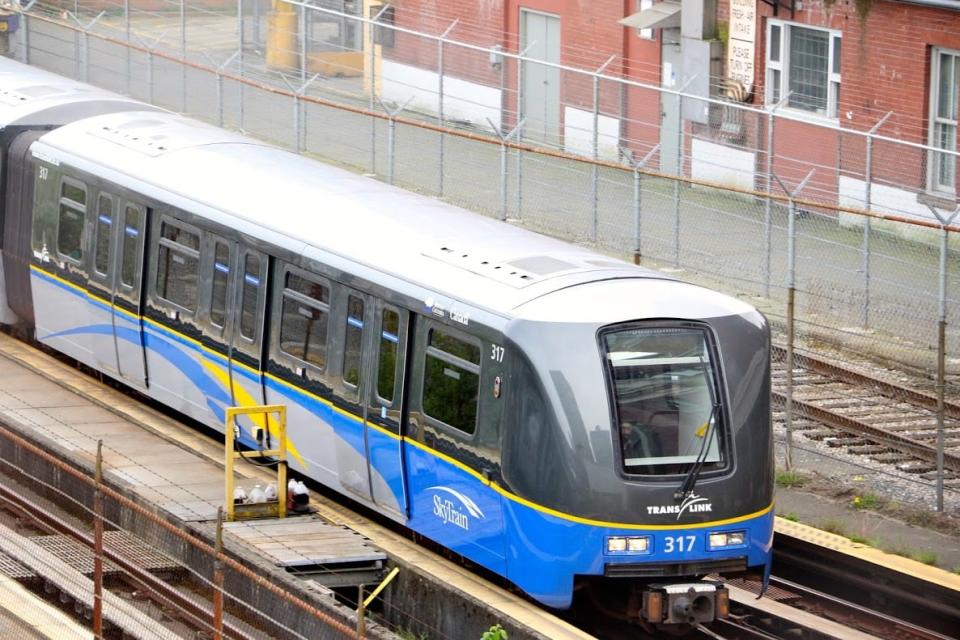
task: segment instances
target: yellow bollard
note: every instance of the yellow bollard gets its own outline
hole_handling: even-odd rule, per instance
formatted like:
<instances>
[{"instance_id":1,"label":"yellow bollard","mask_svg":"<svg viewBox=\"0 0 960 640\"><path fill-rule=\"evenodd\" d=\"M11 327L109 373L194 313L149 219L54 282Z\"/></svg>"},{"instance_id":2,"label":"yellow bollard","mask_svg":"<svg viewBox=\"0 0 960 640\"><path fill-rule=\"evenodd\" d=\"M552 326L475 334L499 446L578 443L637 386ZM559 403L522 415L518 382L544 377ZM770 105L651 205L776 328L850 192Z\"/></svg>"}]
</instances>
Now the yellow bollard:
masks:
<instances>
[{"instance_id":1,"label":"yellow bollard","mask_svg":"<svg viewBox=\"0 0 960 640\"><path fill-rule=\"evenodd\" d=\"M297 13L291 5L281 2L279 8L267 12L267 34L266 63L269 68L277 70L289 70L299 68Z\"/></svg>"}]
</instances>

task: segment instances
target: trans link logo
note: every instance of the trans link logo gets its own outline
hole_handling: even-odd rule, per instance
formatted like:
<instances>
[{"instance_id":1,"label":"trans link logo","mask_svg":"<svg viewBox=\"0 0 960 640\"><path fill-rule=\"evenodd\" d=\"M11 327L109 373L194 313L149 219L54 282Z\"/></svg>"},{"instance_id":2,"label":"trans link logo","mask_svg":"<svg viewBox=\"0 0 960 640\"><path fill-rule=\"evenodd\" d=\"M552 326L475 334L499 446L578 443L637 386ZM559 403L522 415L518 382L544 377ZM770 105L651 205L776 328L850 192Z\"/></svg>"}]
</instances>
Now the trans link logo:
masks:
<instances>
[{"instance_id":1,"label":"trans link logo","mask_svg":"<svg viewBox=\"0 0 960 640\"><path fill-rule=\"evenodd\" d=\"M647 506L648 515L653 515L676 514L678 521L684 512L695 513L699 513L712 512L712 504L705 498L701 497L691 492L679 505L671 505Z\"/></svg>"},{"instance_id":2,"label":"trans link logo","mask_svg":"<svg viewBox=\"0 0 960 640\"><path fill-rule=\"evenodd\" d=\"M438 495L433 495L433 513L446 524L451 524L465 530L469 530L471 517L481 519L485 517L482 511L473 500L457 491L447 487L433 486L428 489L447 493L454 497L457 501Z\"/></svg>"}]
</instances>

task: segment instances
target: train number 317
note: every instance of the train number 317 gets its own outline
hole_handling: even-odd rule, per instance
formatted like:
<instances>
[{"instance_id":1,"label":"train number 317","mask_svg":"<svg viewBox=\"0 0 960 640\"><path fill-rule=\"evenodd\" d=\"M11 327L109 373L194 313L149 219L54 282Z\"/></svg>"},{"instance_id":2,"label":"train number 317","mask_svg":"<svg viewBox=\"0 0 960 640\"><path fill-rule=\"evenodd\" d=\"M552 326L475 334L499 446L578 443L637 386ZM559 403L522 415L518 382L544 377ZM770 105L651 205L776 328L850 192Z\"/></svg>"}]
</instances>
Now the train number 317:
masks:
<instances>
[{"instance_id":1,"label":"train number 317","mask_svg":"<svg viewBox=\"0 0 960 640\"><path fill-rule=\"evenodd\" d=\"M664 553L684 552L688 552L693 550L696 538L696 536L689 535L685 536L668 536L664 538Z\"/></svg>"}]
</instances>

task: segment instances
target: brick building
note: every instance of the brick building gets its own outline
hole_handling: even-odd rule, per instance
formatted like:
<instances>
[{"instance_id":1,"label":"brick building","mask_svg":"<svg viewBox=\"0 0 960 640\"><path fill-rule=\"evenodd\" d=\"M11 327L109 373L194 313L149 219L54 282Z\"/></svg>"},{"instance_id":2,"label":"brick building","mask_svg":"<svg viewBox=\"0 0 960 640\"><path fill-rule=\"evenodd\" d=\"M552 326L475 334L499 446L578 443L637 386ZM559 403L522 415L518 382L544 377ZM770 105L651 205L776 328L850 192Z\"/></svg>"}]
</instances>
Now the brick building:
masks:
<instances>
[{"instance_id":1,"label":"brick building","mask_svg":"<svg viewBox=\"0 0 960 640\"><path fill-rule=\"evenodd\" d=\"M921 149L924 145L956 152L960 66L960 0L670 0L661 3L648 0L395 0L390 18L396 25L437 35L454 25L448 36L477 48L442 45L444 117L481 127L496 126L508 131L523 117L525 137L589 156L596 126L600 155L615 156L621 146L641 155L658 143L660 169L763 189L768 159L769 110L779 103L773 130L772 171L789 185L815 169L808 195L861 207L866 197L866 133L878 125L875 134L907 142L899 145L877 138L872 144L871 195L872 206L929 218L928 203L952 210L956 199L958 174L956 156ZM436 41L398 32L379 57L382 93L434 113L440 108L440 45ZM600 80L552 65L589 71L606 65L604 74L630 79L634 86ZM488 52L491 47L552 63L523 63ZM660 87L728 101L728 105L678 97Z\"/></svg>"}]
</instances>

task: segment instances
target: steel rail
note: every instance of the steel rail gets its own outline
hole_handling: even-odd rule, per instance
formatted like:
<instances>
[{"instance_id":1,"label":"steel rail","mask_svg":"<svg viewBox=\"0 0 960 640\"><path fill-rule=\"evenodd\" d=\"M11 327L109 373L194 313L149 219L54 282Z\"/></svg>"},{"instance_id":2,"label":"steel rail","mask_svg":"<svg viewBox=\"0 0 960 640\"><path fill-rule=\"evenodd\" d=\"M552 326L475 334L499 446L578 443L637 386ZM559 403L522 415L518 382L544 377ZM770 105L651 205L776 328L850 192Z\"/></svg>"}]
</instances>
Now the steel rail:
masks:
<instances>
[{"instance_id":1,"label":"steel rail","mask_svg":"<svg viewBox=\"0 0 960 640\"><path fill-rule=\"evenodd\" d=\"M873 387L884 395L900 398L926 409L933 413L937 411L937 400L936 396L881 380L834 364L813 356L799 354L795 354L795 363L799 366L859 386ZM946 415L952 418L960 419L960 404L951 402L945 402ZM775 359L785 359L786 349L775 345L771 347L772 355Z\"/></svg>"},{"instance_id":2,"label":"steel rail","mask_svg":"<svg viewBox=\"0 0 960 640\"><path fill-rule=\"evenodd\" d=\"M181 594L172 586L123 555L104 545L104 557L125 572L125 577L138 587L148 592L166 605L171 607L188 620L190 624L200 630L208 631L212 623L212 607L208 609L202 604ZM45 529L68 536L80 542L92 550L94 546L94 541L92 536L74 527L62 519L31 504L8 487L0 483L0 500L4 501L21 511ZM223 620L223 631L225 636L237 640L255 640L260 637L249 634L229 621Z\"/></svg>"},{"instance_id":3,"label":"steel rail","mask_svg":"<svg viewBox=\"0 0 960 640\"><path fill-rule=\"evenodd\" d=\"M866 562L859 558L812 542L777 533L774 542L774 573L778 580L791 582L783 588L787 591L797 589L814 590L850 604L876 611L880 607L898 606L893 616L898 621L932 635L923 636L924 640L955 638L960 625L960 610L957 606L957 592L948 585L932 581L913 573L893 569L881 564ZM918 636L902 636L912 640Z\"/></svg>"},{"instance_id":4,"label":"steel rail","mask_svg":"<svg viewBox=\"0 0 960 640\"><path fill-rule=\"evenodd\" d=\"M881 638L895 638L899 640L952 640L951 637L919 626L915 624L876 610L802 585L782 578L772 577L770 584L798 595L803 599L804 608L814 605L817 614Z\"/></svg>"},{"instance_id":5,"label":"steel rail","mask_svg":"<svg viewBox=\"0 0 960 640\"><path fill-rule=\"evenodd\" d=\"M851 418L794 398L792 404L794 410L797 414L850 434L858 436L865 436L872 440L936 465L937 455L936 447L882 429ZM952 471L960 472L960 456L944 452L944 466ZM785 406L786 398L784 394L777 392L770 392L775 406Z\"/></svg>"}]
</instances>

